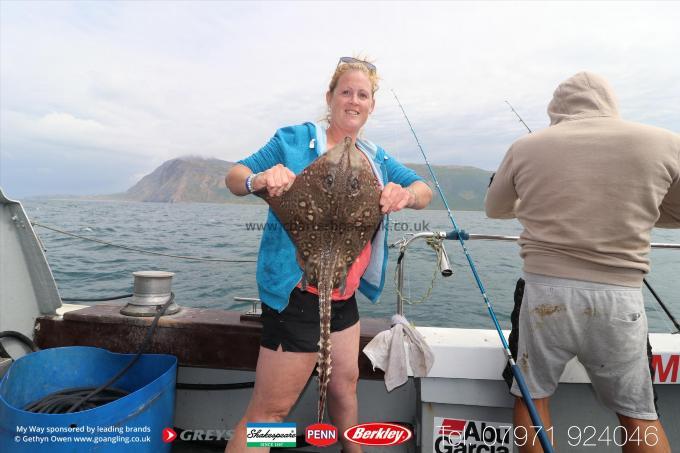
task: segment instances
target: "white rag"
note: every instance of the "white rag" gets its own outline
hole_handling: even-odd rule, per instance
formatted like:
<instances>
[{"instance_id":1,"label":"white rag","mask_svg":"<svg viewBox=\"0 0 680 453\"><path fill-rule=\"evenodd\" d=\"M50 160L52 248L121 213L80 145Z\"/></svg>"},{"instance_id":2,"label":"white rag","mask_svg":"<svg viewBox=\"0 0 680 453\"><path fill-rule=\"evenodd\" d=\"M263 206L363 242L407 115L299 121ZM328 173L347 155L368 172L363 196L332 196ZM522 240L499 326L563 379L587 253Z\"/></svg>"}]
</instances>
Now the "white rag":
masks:
<instances>
[{"instance_id":1,"label":"white rag","mask_svg":"<svg viewBox=\"0 0 680 453\"><path fill-rule=\"evenodd\" d=\"M374 369L379 368L385 372L385 385L388 392L406 383L409 375L416 377L423 377L428 374L434 363L434 354L423 336L411 326L407 319L403 316L396 314L392 316L392 329L378 333L363 350L364 354L370 359Z\"/></svg>"}]
</instances>

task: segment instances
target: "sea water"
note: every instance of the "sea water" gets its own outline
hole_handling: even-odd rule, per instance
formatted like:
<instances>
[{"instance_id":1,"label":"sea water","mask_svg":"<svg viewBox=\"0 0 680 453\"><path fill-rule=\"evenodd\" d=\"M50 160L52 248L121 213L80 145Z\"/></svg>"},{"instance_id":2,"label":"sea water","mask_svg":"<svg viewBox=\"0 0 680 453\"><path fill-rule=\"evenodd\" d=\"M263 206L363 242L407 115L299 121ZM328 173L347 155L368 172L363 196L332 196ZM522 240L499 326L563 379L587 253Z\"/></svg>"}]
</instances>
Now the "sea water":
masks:
<instances>
[{"instance_id":1,"label":"sea water","mask_svg":"<svg viewBox=\"0 0 680 453\"><path fill-rule=\"evenodd\" d=\"M194 307L245 310L251 303L234 301L234 297L258 297L255 276L257 252L267 211L266 205L182 203L148 203L74 200L32 199L22 202L32 221L76 234L121 245L165 254L253 261L240 263L200 261L149 255L74 238L36 226L35 230L42 241L62 298L103 298L132 292L133 272L147 270L174 271L173 287L178 305ZM406 256L406 275L404 281L404 295L417 303L405 305L405 316L416 325L470 328L493 328L487 310L458 241L446 241L445 245L454 271L454 276L443 278L436 270L436 255L423 239L409 246ZM514 242L471 240L466 243L502 327L508 328L515 282L522 275L519 248ZM658 249L651 252L652 271L646 278L676 318L680 320L680 250ZM391 215L388 238L391 244L407 234L423 231L451 231L451 225L446 212L435 210L406 210ZM516 220L491 220L479 211L454 212L459 228L474 234L518 235L522 228ZM363 317L389 318L396 310L395 267L398 249L390 249L385 289L377 305L360 296L360 312ZM651 332L669 332L673 327L646 288L644 293ZM653 242L680 243L680 230L655 229L652 233ZM429 298L420 301L432 286Z\"/></svg>"}]
</instances>

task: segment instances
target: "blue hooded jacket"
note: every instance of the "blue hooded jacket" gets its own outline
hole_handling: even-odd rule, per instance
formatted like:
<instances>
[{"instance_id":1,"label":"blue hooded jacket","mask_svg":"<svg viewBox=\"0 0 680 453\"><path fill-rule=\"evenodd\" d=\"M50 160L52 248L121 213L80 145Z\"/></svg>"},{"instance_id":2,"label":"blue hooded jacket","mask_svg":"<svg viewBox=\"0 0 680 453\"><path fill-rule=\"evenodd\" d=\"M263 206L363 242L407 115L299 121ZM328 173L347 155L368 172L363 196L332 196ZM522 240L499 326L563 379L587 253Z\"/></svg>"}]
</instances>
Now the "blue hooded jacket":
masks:
<instances>
[{"instance_id":1,"label":"blue hooded jacket","mask_svg":"<svg viewBox=\"0 0 680 453\"><path fill-rule=\"evenodd\" d=\"M287 306L291 292L301 279L303 272L296 259L296 249L287 232L274 213L269 208L266 226L263 231L258 258L256 278L260 299L270 307L281 312ZM256 173L264 171L276 165L281 164L298 174L326 150L326 131L321 125L307 122L301 125L291 126L279 129L271 140L257 152L238 162ZM387 263L387 232L388 216L384 216L382 223L373 238L370 263L360 281L359 291L374 303L378 300L384 286ZM406 187L414 182L424 180L412 170L406 167L387 154L384 149L366 140L358 139L357 146L368 158L381 185L393 182Z\"/></svg>"}]
</instances>

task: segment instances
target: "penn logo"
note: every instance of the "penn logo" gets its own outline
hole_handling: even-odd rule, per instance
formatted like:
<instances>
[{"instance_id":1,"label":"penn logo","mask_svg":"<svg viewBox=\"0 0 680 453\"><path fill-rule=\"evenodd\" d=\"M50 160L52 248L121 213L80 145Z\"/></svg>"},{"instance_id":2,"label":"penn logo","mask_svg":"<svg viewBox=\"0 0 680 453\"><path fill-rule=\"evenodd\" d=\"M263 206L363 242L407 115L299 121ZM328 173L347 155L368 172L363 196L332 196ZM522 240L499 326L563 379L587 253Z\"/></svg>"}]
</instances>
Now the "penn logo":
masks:
<instances>
[{"instance_id":1,"label":"penn logo","mask_svg":"<svg viewBox=\"0 0 680 453\"><path fill-rule=\"evenodd\" d=\"M345 438L357 444L371 446L392 446L401 444L409 440L412 436L411 430L397 424L374 422L356 425L346 430L344 433Z\"/></svg>"},{"instance_id":2,"label":"penn logo","mask_svg":"<svg viewBox=\"0 0 680 453\"><path fill-rule=\"evenodd\" d=\"M338 441L338 432L336 427L332 425L323 423L317 423L306 427L305 432L305 439L308 444L320 447L325 447L333 444Z\"/></svg>"}]
</instances>

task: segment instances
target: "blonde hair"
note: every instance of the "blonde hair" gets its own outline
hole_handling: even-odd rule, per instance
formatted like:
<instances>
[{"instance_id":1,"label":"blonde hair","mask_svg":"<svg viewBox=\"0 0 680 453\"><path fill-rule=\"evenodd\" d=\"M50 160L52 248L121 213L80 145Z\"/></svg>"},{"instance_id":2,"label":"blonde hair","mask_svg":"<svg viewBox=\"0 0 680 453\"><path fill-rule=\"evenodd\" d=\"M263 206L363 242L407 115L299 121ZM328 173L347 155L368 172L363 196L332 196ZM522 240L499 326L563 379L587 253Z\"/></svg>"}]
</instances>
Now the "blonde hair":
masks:
<instances>
[{"instance_id":1,"label":"blonde hair","mask_svg":"<svg viewBox=\"0 0 680 453\"><path fill-rule=\"evenodd\" d=\"M332 94L337 85L340 77L347 72L354 70L363 72L368 78L372 88L372 96L373 98L379 87L378 83L379 79L377 74L377 70L372 71L364 64L360 62L353 62L349 63L341 62L336 68L329 83L328 92ZM327 109L325 116L321 119L330 124L330 111ZM359 60L369 63L374 63L366 58L353 57Z\"/></svg>"},{"instance_id":2,"label":"blonde hair","mask_svg":"<svg viewBox=\"0 0 680 453\"><path fill-rule=\"evenodd\" d=\"M342 62L336 68L330 81L328 90L331 94L336 87L339 79L346 72L353 70L357 70L366 74L371 84L372 90L372 97L376 93L379 87L378 83L379 79L376 71L369 70L367 66L360 62L352 62L348 63ZM365 58L353 57L359 60L369 63L374 63Z\"/></svg>"}]
</instances>

